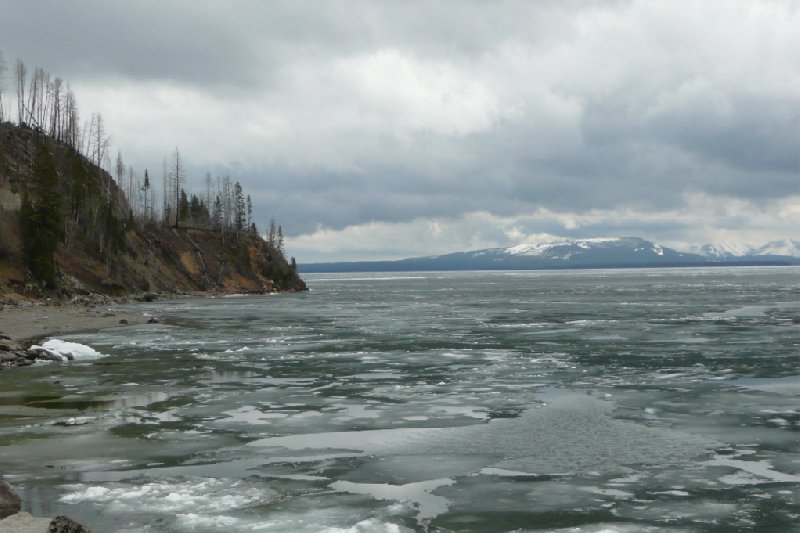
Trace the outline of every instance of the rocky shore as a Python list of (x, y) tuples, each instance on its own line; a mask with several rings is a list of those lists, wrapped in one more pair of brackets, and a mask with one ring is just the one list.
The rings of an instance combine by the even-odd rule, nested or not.
[[(40, 339), (59, 334), (102, 329), (125, 325), (132, 325), (157, 322), (157, 318), (138, 314), (123, 312), (113, 308), (123, 302), (109, 298), (105, 299), (89, 299), (67, 303), (58, 302), (6, 300), (0, 309), (0, 368), (31, 366), (38, 361), (53, 361), (64, 362), (73, 359), (72, 353), (50, 349), (35, 344)], [(87, 527), (68, 517), (39, 518), (21, 510), (22, 502), (14, 490), (7, 482), (0, 480), (0, 533), (91, 533)]]
[(69, 517), (61, 516), (51, 519), (34, 517), (28, 513), (21, 511), (21, 500), (12, 487), (6, 482), (0, 480), (0, 533), (90, 533), (90, 529)]
[(124, 325), (133, 325), (158, 322), (156, 318), (134, 313), (121, 312), (112, 308), (116, 301), (98, 302), (88, 301), (54, 305), (38, 302), (6, 302), (0, 310), (0, 367), (28, 366), (42, 360), (64, 362), (72, 359), (70, 352), (60, 352), (37, 346), (36, 340), (60, 334), (103, 329)]

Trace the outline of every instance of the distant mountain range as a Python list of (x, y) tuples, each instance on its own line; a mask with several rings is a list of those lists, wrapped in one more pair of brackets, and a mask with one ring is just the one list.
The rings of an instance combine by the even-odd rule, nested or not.
[(788, 239), (771, 242), (759, 247), (748, 245), (726, 243), (710, 244), (704, 245), (696, 250), (691, 250), (703, 256), (713, 258), (737, 258), (752, 257), (775, 256), (800, 258), (800, 241)]
[(300, 266), (300, 272), (435, 271), (450, 270), (520, 270), (545, 269), (659, 267), (734, 265), (800, 265), (800, 241), (789, 239), (771, 242), (760, 247), (723, 244), (708, 244), (689, 252), (681, 252), (638, 237), (618, 238), (568, 239), (536, 244), (522, 244), (507, 248), (494, 248), (391, 261), (338, 262), (334, 263), (313, 263)]

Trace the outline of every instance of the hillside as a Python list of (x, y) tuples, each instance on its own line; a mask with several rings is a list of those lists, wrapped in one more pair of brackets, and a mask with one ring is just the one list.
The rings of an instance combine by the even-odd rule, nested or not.
[(29, 128), (0, 123), (0, 296), (8, 298), (53, 296), (64, 298), (94, 294), (124, 297), (198, 292), (251, 293), (306, 290), (306, 286), (280, 252), (251, 231), (216, 230), (197, 228), (172, 228), (155, 221), (134, 217), (124, 195), (111, 176), (71, 148)]

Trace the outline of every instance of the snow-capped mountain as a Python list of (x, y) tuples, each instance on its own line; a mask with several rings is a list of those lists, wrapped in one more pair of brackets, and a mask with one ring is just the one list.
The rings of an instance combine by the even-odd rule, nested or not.
[(564, 239), (543, 243), (522, 244), (505, 248), (494, 248), (392, 261), (330, 263), (307, 264), (300, 266), (303, 272), (430, 271), (455, 270), (491, 270), (589, 268), (669, 267), (716, 265), (783, 265), (800, 264), (800, 248), (797, 241), (777, 241), (759, 248), (745, 247), (738, 245), (705, 245), (696, 253), (680, 252), (662, 245), (636, 237), (619, 238)]
[(692, 252), (706, 257), (722, 259), (736, 257), (742, 257), (751, 254), (755, 248), (749, 244), (735, 243), (715, 243), (713, 244), (708, 244), (689, 250)]
[(546, 257), (553, 259), (567, 260), (576, 255), (588, 254), (602, 250), (630, 251), (635, 253), (652, 254), (659, 256), (664, 256), (664, 248), (657, 244), (638, 238), (593, 238), (591, 239), (579, 239), (563, 240), (534, 244), (522, 244), (502, 250), (509, 255)]
[(587, 261), (598, 261), (611, 263), (632, 261), (636, 262), (688, 256), (641, 238), (617, 238), (567, 239), (542, 243), (522, 244), (507, 248), (498, 248), (438, 256), (440, 258), (454, 256), (477, 258), (491, 258), (495, 261), (504, 260), (512, 262), (529, 261), (563, 262), (580, 263)]
[(755, 256), (780, 256), (800, 258), (800, 241), (792, 239), (781, 240), (773, 241), (755, 249), (748, 255)]
[(690, 251), (709, 258), (724, 259), (754, 257), (761, 256), (767, 256), (790, 257), (800, 258), (800, 241), (791, 239), (784, 239), (770, 242), (758, 247), (747, 244), (739, 243), (724, 243), (706, 244), (697, 248)]

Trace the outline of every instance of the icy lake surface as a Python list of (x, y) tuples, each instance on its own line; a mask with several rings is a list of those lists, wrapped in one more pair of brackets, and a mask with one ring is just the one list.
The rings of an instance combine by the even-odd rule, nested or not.
[(60, 337), (90, 348), (103, 356), (0, 373), (0, 473), (20, 491), (26, 510), (41, 516), (69, 515), (85, 521), (95, 531), (315, 531), (337, 532), (468, 531), (798, 531), (800, 522), (800, 268), (307, 275), (310, 294), (181, 300), (128, 306), (161, 317), (163, 323)]

